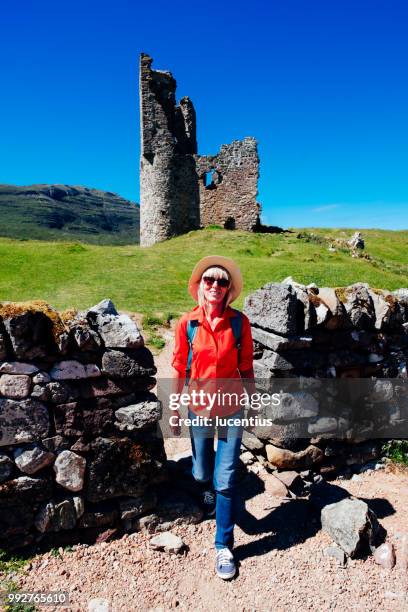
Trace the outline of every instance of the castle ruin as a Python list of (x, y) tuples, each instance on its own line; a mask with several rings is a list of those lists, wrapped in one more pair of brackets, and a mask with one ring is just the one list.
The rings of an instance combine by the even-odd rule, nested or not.
[(240, 229), (252, 231), (260, 226), (260, 206), (256, 201), (259, 172), (259, 161), (256, 139), (249, 137), (222, 146), (220, 152), (213, 156), (202, 156), (197, 153), (196, 126), (196, 116), (193, 104), (188, 97), (184, 97), (176, 104), (176, 82), (171, 72), (151, 69), (152, 57), (141, 53), (140, 69), (141, 164), (140, 169), (140, 246), (148, 246), (175, 236), (216, 223), (227, 229)]

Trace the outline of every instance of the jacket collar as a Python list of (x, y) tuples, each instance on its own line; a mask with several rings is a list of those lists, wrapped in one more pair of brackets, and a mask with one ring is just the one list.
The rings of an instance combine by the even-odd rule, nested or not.
[[(197, 320), (202, 324), (206, 319), (203, 307), (198, 304), (192, 311), (188, 313), (188, 320)], [(227, 319), (237, 316), (233, 309), (228, 305), (220, 319)]]

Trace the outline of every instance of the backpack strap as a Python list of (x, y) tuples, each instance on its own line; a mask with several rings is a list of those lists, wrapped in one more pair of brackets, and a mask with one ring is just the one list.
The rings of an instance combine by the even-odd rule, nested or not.
[(190, 375), (191, 366), (193, 350), (193, 343), (198, 327), (198, 320), (189, 320), (187, 323), (187, 338), (189, 345), (189, 351), (187, 364), (186, 371), (186, 378), (189, 379)]
[(236, 348), (238, 349), (238, 360), (241, 347), (242, 325), (242, 313), (235, 309), (231, 309), (235, 311), (235, 316), (230, 319), (232, 329), (236, 344)]

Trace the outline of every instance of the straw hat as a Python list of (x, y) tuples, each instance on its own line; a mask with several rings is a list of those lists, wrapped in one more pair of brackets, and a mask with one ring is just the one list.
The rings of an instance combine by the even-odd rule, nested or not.
[(229, 298), (228, 303), (230, 303), (238, 297), (241, 292), (243, 285), (243, 281), (240, 269), (232, 259), (221, 256), (214, 255), (204, 257), (197, 263), (192, 272), (189, 282), (188, 288), (190, 293), (195, 301), (198, 302), (198, 288), (203, 272), (207, 269), (214, 266), (219, 266), (226, 269), (230, 276), (231, 281)]

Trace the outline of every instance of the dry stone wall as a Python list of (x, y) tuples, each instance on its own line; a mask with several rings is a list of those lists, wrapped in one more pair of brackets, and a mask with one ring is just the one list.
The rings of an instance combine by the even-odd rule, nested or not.
[[(279, 469), (316, 470), (324, 474), (331, 474), (344, 467), (364, 463), (377, 457), (385, 437), (400, 437), (392, 433), (405, 431), (408, 420), (408, 288), (391, 292), (373, 289), (361, 283), (338, 289), (299, 285), (290, 278), (280, 284), (270, 283), (246, 297), (244, 309), (251, 323), (255, 352), (254, 370), (260, 390), (277, 391), (287, 383), (289, 391), (283, 403), (264, 414), (274, 422), (271, 427), (261, 426), (244, 435), (244, 446)], [(353, 404), (351, 394), (362, 388), (368, 392), (367, 401)]]
[(43, 302), (27, 304), (4, 304), (0, 306), (0, 548), (16, 549), (24, 545), (60, 541), (74, 542), (94, 537), (102, 530), (111, 527), (121, 530), (132, 529), (136, 520), (157, 506), (156, 483), (161, 483), (165, 475), (165, 456), (162, 439), (156, 435), (156, 424), (160, 417), (160, 404), (150, 390), (154, 387), (156, 370), (151, 352), (145, 347), (139, 329), (128, 316), (118, 313), (110, 300), (106, 300), (83, 313), (68, 312), (61, 315)]

